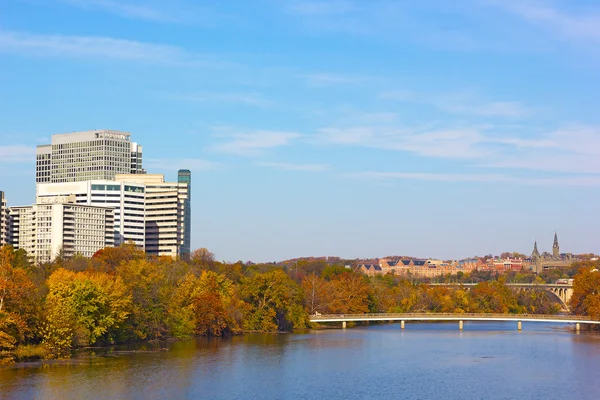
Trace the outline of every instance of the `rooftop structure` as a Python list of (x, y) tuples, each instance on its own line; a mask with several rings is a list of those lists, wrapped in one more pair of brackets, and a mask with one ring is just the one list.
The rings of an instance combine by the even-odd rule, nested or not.
[(130, 141), (130, 133), (111, 130), (94, 130), (53, 135), (51, 144), (37, 146), (36, 163), (36, 183), (49, 183), (72, 182), (99, 179), (113, 180), (116, 174), (141, 174), (145, 172), (142, 167), (142, 146)]

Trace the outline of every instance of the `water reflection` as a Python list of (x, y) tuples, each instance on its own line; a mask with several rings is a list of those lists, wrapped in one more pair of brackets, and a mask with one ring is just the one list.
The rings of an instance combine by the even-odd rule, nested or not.
[(465, 323), (465, 330), (460, 332), (456, 324), (428, 324), (412, 323), (402, 331), (397, 323), (344, 330), (310, 331), (296, 335), (252, 334), (226, 339), (201, 339), (170, 343), (143, 344), (135, 348), (117, 348), (109, 353), (98, 352), (65, 362), (26, 364), (0, 369), (0, 398), (77, 399), (99, 398), (108, 399), (181, 399), (192, 398), (225, 399), (255, 398), (270, 399), (342, 399), (388, 398), (459, 399), (596, 399), (600, 386), (596, 376), (600, 366), (600, 335), (585, 333), (579, 335), (548, 325), (525, 326), (521, 333), (510, 323)]

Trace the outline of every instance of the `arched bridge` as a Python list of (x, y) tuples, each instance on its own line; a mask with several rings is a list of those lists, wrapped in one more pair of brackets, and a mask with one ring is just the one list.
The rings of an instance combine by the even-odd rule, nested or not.
[[(573, 284), (545, 284), (523, 283), (506, 283), (505, 285), (513, 290), (519, 291), (542, 290), (552, 294), (555, 299), (556, 299), (565, 311), (569, 310), (568, 304), (573, 292)], [(459, 287), (462, 287), (468, 290), (477, 285), (476, 283), (431, 283), (427, 286)]]
[(327, 323), (342, 322), (342, 328), (346, 328), (346, 322), (391, 321), (401, 321), (401, 329), (404, 329), (406, 321), (459, 321), (459, 330), (463, 330), (463, 321), (516, 321), (519, 332), (522, 328), (522, 322), (539, 322), (569, 324), (574, 324), (576, 331), (579, 331), (582, 324), (600, 325), (600, 321), (583, 316), (559, 315), (513, 314), (473, 313), (370, 313), (366, 314), (318, 314), (310, 316), (310, 323)]

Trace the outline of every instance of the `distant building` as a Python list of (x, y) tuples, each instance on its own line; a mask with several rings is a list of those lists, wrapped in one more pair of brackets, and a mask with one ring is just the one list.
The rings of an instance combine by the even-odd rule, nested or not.
[(3, 191), (0, 191), (0, 246), (4, 245), (9, 243), (9, 219), (8, 208), (4, 193)]
[(120, 182), (105, 180), (89, 180), (91, 181), (56, 183), (41, 183), (37, 185), (37, 198), (46, 198), (58, 196), (76, 195), (76, 204), (106, 207), (114, 209), (114, 245), (118, 246), (127, 242), (132, 242), (144, 250), (146, 233), (145, 226), (146, 211), (145, 190), (145, 184)]
[(10, 241), (15, 249), (24, 249), (32, 260), (37, 263), (52, 261), (61, 252), (66, 258), (78, 254), (89, 257), (102, 248), (113, 246), (114, 242), (114, 217), (112, 208), (76, 204), (76, 195), (38, 198), (35, 205), (9, 208), (10, 222)]
[(359, 264), (358, 266), (358, 270), (364, 274), (368, 276), (382, 275), (383, 274), (382, 270), (380, 266), (376, 264)]
[(165, 182), (164, 175), (157, 174), (119, 175), (115, 176), (116, 181), (132, 183), (139, 183), (145, 185), (145, 228), (146, 232), (145, 245), (146, 254), (161, 256), (181, 257), (185, 258), (189, 256), (191, 244), (191, 174), (189, 170), (179, 170), (177, 182)]
[(36, 157), (36, 183), (50, 183), (71, 182), (91, 180), (113, 180), (116, 174), (141, 174), (145, 172), (142, 167), (142, 146), (130, 141), (130, 133), (111, 130), (94, 130), (53, 135), (51, 144), (38, 146)]
[(534, 247), (531, 258), (532, 269), (538, 274), (546, 270), (561, 267), (568, 267), (575, 261), (571, 253), (560, 253), (560, 249), (557, 235), (555, 232), (552, 254), (545, 252), (541, 254), (538, 252), (537, 242), (534, 243)]
[(114, 209), (114, 244), (118, 245), (131, 241), (144, 250), (148, 254), (158, 256), (186, 257), (190, 254), (191, 240), (191, 172), (187, 170), (179, 170), (177, 182), (166, 182), (163, 174), (117, 174), (113, 180), (93, 180), (82, 182), (52, 183), (41, 183), (37, 185), (37, 194), (39, 198), (48, 198), (58, 196), (75, 195), (77, 204), (107, 207)]

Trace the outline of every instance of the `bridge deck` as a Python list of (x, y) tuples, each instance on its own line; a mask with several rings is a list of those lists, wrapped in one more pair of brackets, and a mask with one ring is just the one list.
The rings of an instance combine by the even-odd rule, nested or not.
[(588, 317), (580, 316), (521, 314), (496, 314), (466, 313), (462, 314), (446, 313), (372, 313), (370, 314), (333, 314), (311, 315), (309, 321), (314, 323), (325, 322), (349, 322), (378, 321), (511, 321), (534, 322), (563, 323), (600, 324), (599, 320), (593, 320)]

